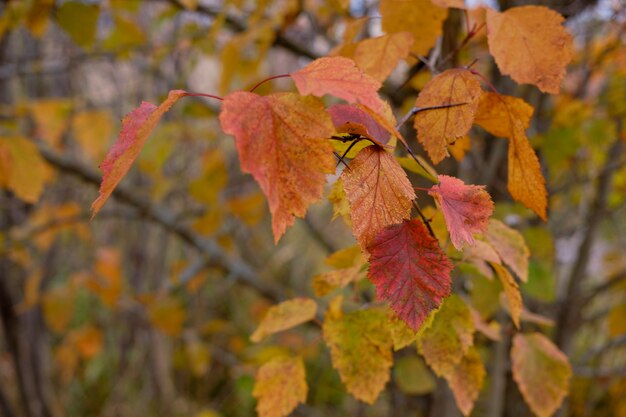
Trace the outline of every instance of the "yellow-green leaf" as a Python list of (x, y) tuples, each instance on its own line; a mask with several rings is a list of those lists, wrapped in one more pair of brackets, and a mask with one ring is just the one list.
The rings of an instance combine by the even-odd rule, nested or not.
[(285, 301), (270, 308), (258, 327), (252, 335), (250, 339), (254, 342), (259, 342), (267, 336), (296, 326), (310, 320), (315, 317), (317, 306), (316, 302), (312, 299), (300, 297)]

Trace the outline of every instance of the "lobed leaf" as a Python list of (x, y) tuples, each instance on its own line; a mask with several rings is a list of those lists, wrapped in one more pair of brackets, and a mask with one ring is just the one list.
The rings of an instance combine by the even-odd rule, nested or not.
[(384, 105), (377, 92), (382, 84), (359, 69), (353, 60), (345, 57), (335, 56), (333, 57), (323, 57), (316, 60), (296, 72), (290, 74), (300, 94), (305, 95), (310, 94), (320, 97), (329, 94), (343, 99), (351, 103), (359, 102), (377, 111), (383, 111)]
[(447, 108), (424, 110), (415, 115), (414, 124), (418, 139), (422, 144), (433, 162), (437, 164), (449, 155), (447, 146), (468, 133), (473, 123), (482, 91), (479, 80), (468, 70), (464, 69), (452, 69), (443, 72), (427, 83), (420, 93), (416, 101), (416, 107), (421, 108), (456, 104), (456, 106)]
[(431, 236), (421, 220), (415, 219), (390, 226), (376, 235), (367, 248), (370, 254), (370, 266), (368, 277), (376, 286), (378, 298), (389, 302), (396, 315), (414, 330), (418, 330), (430, 312), (439, 307), (442, 301), (450, 292), (450, 272), (454, 267), (441, 249), (437, 240)]
[(389, 371), (393, 363), (391, 339), (387, 329), (387, 316), (385, 311), (376, 309), (355, 311), (338, 317), (334, 315), (327, 314), (323, 327), (323, 334), (325, 342), (330, 348), (333, 367), (338, 370), (341, 379), (347, 389), (355, 398), (370, 404), (374, 403), (390, 377)]
[(392, 155), (381, 148), (376, 146), (369, 146), (360, 151), (356, 158), (351, 161), (348, 168), (341, 175), (346, 195), (350, 203), (353, 233), (362, 248), (366, 248), (376, 235), (387, 226), (398, 223), (410, 216), (412, 201), (415, 197), (415, 192), (404, 171)]
[(284, 417), (288, 415), (301, 403), (305, 403), (308, 391), (305, 369), (302, 357), (277, 357), (264, 364), (257, 373), (254, 388), (252, 394), (258, 400), (256, 411), (260, 417)]
[(465, 243), (474, 245), (473, 233), (483, 233), (488, 229), (489, 219), (493, 212), (494, 204), (484, 186), (466, 185), (460, 179), (444, 175), (438, 175), (439, 183), (430, 188), (429, 195), (434, 197), (443, 212), (453, 245), (460, 250)]
[(548, 417), (554, 414), (568, 393), (570, 380), (572, 376), (572, 369), (566, 356), (545, 336), (539, 333), (533, 333), (525, 334), (519, 333), (514, 336), (511, 352), (512, 370), (513, 378), (516, 382), (525, 400), (536, 415), (540, 417)]
[(424, 356), (425, 360), (437, 375), (442, 376), (450, 374), (463, 358), (473, 344), (474, 325), (470, 309), (460, 297), (453, 294), (443, 302), (440, 309), (435, 313), (434, 318), (430, 327), (425, 328), (418, 339), (417, 345), (420, 353)]
[(317, 305), (315, 301), (309, 298), (300, 297), (289, 300), (283, 302), (270, 308), (257, 328), (250, 338), (254, 342), (259, 342), (269, 335), (291, 328), (310, 320), (314, 318), (317, 310)]
[(541, 91), (554, 94), (559, 92), (561, 82), (565, 75), (565, 69), (567, 65), (573, 58), (573, 48), (572, 37), (562, 25), (564, 18), (556, 12), (544, 6), (524, 6), (511, 8), (501, 13), (491, 9), (487, 9), (487, 25), (489, 49), (495, 60), (502, 74), (509, 75), (518, 83), (528, 83), (536, 85)]
[(103, 178), (100, 186), (98, 198), (91, 204), (92, 218), (97, 214), (121, 180), (125, 176), (148, 139), (150, 134), (165, 113), (181, 98), (189, 93), (181, 90), (172, 90), (165, 101), (158, 106), (144, 101), (139, 107), (124, 117), (122, 124), (122, 129), (116, 141), (99, 167), (103, 172)]
[(294, 93), (280, 93), (263, 96), (241, 91), (227, 95), (224, 100), (220, 117), (220, 122), (224, 132), (234, 135), (242, 170), (252, 174), (267, 197), (272, 218), (272, 226), (275, 242), (279, 240), (289, 226), (293, 224), (295, 217), (303, 217), (309, 205), (321, 198), (326, 178), (325, 174), (334, 172), (335, 164), (331, 146), (326, 138), (330, 137), (334, 131), (331, 121), (319, 100), (313, 97), (304, 97)]

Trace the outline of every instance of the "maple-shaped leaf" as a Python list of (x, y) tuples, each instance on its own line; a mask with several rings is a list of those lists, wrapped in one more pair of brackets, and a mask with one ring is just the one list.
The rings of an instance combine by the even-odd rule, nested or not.
[(377, 111), (383, 111), (384, 105), (377, 92), (382, 84), (359, 69), (353, 60), (345, 57), (336, 56), (319, 58), (298, 71), (290, 74), (300, 94), (305, 95), (310, 94), (321, 97), (327, 94), (341, 98), (351, 103), (359, 102)]
[(399, 61), (408, 57), (414, 42), (414, 35), (409, 32), (397, 32), (378, 37), (366, 39), (358, 43), (355, 48), (353, 57), (358, 67), (378, 81), (383, 82), (391, 73), (397, 65)]
[(310, 320), (314, 318), (317, 310), (317, 305), (315, 301), (309, 298), (300, 297), (289, 300), (283, 302), (270, 308), (257, 328), (250, 338), (254, 342), (259, 342), (269, 335), (291, 328)]
[(520, 326), (520, 318), (522, 311), (523, 304), (521, 295), (518, 284), (515, 281), (513, 277), (505, 267), (496, 263), (492, 263), (491, 265), (494, 269), (501, 282), (507, 301), (509, 312), (512, 320), (518, 329)]
[(440, 74), (426, 84), (417, 98), (416, 107), (421, 108), (448, 105), (456, 105), (451, 107), (421, 111), (415, 115), (414, 124), (418, 139), (428, 153), (432, 161), (436, 164), (449, 155), (447, 146), (468, 133), (472, 125), (482, 91), (479, 80), (467, 69), (451, 69)]
[(491, 219), (485, 238), (497, 253), (502, 260), (517, 276), (523, 283), (528, 280), (528, 262), (530, 252), (521, 233), (496, 219)]
[(526, 130), (529, 126), (534, 111), (533, 107), (522, 99), (517, 97), (498, 94), (491, 92), (484, 92), (480, 99), (474, 122), (495, 136), (506, 138), (511, 138), (514, 127), (511, 118), (518, 118)]
[(181, 98), (189, 93), (182, 90), (172, 90), (165, 101), (158, 106), (148, 102), (142, 102), (140, 106), (124, 117), (120, 134), (106, 156), (100, 167), (103, 172), (103, 178), (100, 186), (98, 198), (91, 204), (92, 217), (96, 215), (118, 184), (126, 174), (139, 154), (148, 139), (150, 134), (165, 113)]
[(493, 201), (484, 186), (466, 185), (460, 179), (444, 175), (438, 175), (439, 183), (430, 188), (429, 195), (434, 197), (443, 212), (453, 245), (460, 250), (466, 242), (472, 246), (475, 241), (473, 237), (473, 233), (482, 233), (486, 231), (489, 224), (489, 219), (493, 212)]
[(277, 357), (262, 365), (257, 374), (254, 387), (252, 394), (258, 401), (256, 408), (257, 413), (261, 417), (284, 417), (288, 415), (301, 403), (305, 403), (308, 389), (304, 364), (301, 357)]
[(572, 368), (565, 354), (558, 349), (547, 337), (539, 333), (533, 333), (525, 334), (519, 333), (514, 336), (511, 352), (512, 374), (525, 400), (536, 415), (540, 417), (549, 417), (556, 412), (569, 390), (569, 385), (572, 374)]
[(419, 55), (427, 55), (429, 51), (435, 44), (438, 38), (442, 33), (443, 23), (446, 19), (448, 15), (448, 10), (442, 7), (438, 7), (429, 0), (381, 0), (380, 5), (380, 13), (382, 17), (382, 28), (387, 33), (394, 33), (407, 31), (413, 34), (414, 38), (414, 42), (411, 48), (412, 52)]
[(431, 325), (423, 330), (418, 339), (418, 348), (428, 364), (438, 376), (442, 376), (450, 373), (457, 366), (473, 344), (474, 325), (470, 310), (466, 303), (457, 295), (450, 295), (443, 303), (440, 309), (436, 312)]
[(390, 226), (376, 235), (367, 248), (370, 255), (370, 266), (368, 277), (376, 286), (378, 298), (389, 302), (395, 313), (412, 329), (418, 330), (430, 312), (439, 307), (444, 297), (450, 294), (450, 273), (453, 267), (450, 261), (441, 249), (437, 240), (431, 236), (421, 220), (415, 219)]
[(311, 96), (306, 97), (293, 93), (280, 93), (263, 96), (241, 91), (230, 94), (225, 97), (219, 119), (224, 132), (234, 135), (242, 170), (252, 174), (267, 197), (272, 218), (272, 226), (275, 242), (279, 240), (289, 226), (293, 224), (295, 217), (303, 217), (309, 205), (321, 198), (326, 179), (325, 174), (334, 172), (335, 164), (332, 148), (327, 138), (333, 134), (334, 130), (331, 120), (319, 100)]
[(459, 363), (450, 373), (444, 375), (454, 396), (457, 406), (464, 416), (469, 416), (477, 399), (483, 384), (486, 372), (478, 351), (474, 347), (470, 347)]
[(375, 309), (369, 309), (348, 313), (337, 317), (327, 313), (323, 328), (324, 339), (330, 350), (333, 367), (338, 370), (341, 379), (347, 389), (355, 398), (370, 404), (374, 403), (390, 377), (389, 371), (393, 363), (392, 346), (391, 338), (387, 329), (387, 316), (385, 310)]
[(391, 134), (382, 126), (365, 110), (361, 107), (354, 105), (337, 104), (329, 108), (328, 111), (335, 127), (339, 133), (357, 134), (368, 138), (377, 144), (383, 146), (389, 141)]
[(536, 85), (541, 91), (555, 94), (559, 92), (561, 82), (565, 75), (565, 69), (573, 56), (572, 37), (562, 25), (564, 18), (556, 12), (544, 6), (524, 6), (511, 8), (501, 13), (489, 8), (486, 16), (489, 49), (495, 60), (502, 74), (509, 75), (518, 83), (528, 83)]
[(412, 201), (415, 197), (415, 192), (404, 171), (394, 157), (383, 149), (376, 146), (370, 146), (360, 151), (356, 158), (351, 161), (348, 169), (344, 170), (342, 177), (345, 192), (350, 204), (353, 233), (362, 248), (366, 248), (375, 236), (387, 226), (398, 223), (410, 217)]

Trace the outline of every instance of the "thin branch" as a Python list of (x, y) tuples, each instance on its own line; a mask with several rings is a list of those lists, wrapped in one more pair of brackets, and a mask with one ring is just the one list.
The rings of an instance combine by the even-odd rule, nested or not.
[(614, 338), (603, 344), (590, 349), (581, 357), (580, 362), (582, 364), (586, 364), (590, 362), (597, 357), (598, 357), (610, 350), (623, 345), (626, 345), (626, 334), (625, 334), (618, 337)]
[[(238, 282), (251, 287), (267, 298), (277, 302), (286, 298), (282, 291), (276, 286), (261, 281), (252, 268), (244, 261), (240, 259), (235, 259), (225, 252), (216, 242), (203, 238), (191, 229), (177, 222), (177, 216), (166, 208), (155, 205), (139, 196), (131, 189), (120, 183), (112, 194), (115, 198), (133, 207), (147, 219), (159, 225), (168, 231), (176, 235), (183, 241), (197, 250), (206, 261), (206, 265), (211, 265), (222, 269), (233, 275)], [(42, 144), (38, 144), (40, 153), (48, 162), (62, 171), (77, 176), (94, 185), (99, 186), (102, 178), (97, 171), (68, 156), (62, 155)]]

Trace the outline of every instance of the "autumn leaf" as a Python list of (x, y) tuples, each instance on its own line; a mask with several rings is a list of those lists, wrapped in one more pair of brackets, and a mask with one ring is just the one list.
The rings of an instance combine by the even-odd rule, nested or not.
[(148, 139), (150, 134), (165, 113), (181, 98), (189, 93), (181, 90), (172, 90), (165, 101), (158, 106), (148, 102), (144, 102), (136, 109), (124, 117), (122, 124), (122, 129), (116, 141), (99, 167), (103, 172), (103, 178), (100, 186), (98, 198), (91, 204), (92, 218), (97, 214), (118, 184), (127, 173)]
[(470, 347), (459, 363), (452, 371), (444, 376), (448, 383), (450, 388), (453, 393), (457, 406), (464, 416), (469, 416), (479, 395), (481, 389), (483, 385), (486, 373), (483, 363), (478, 352), (474, 347)]
[(450, 295), (443, 303), (435, 315), (431, 325), (422, 331), (417, 343), (419, 351), (436, 374), (442, 376), (450, 373), (457, 366), (473, 344), (474, 325), (470, 309), (458, 295)]
[(520, 328), (520, 318), (522, 311), (523, 304), (521, 295), (518, 284), (515, 281), (513, 277), (506, 268), (496, 263), (492, 263), (491, 265), (494, 269), (501, 282), (506, 297), (511, 318), (517, 328)]
[(549, 417), (556, 412), (569, 390), (570, 380), (572, 376), (572, 369), (566, 356), (545, 336), (539, 333), (531, 333), (527, 334), (519, 333), (514, 336), (511, 352), (512, 374), (525, 400), (536, 415), (540, 417)]
[(370, 139), (378, 145), (383, 146), (388, 142), (392, 134), (382, 126), (364, 109), (355, 105), (336, 104), (328, 109), (330, 115), (337, 132), (342, 133), (355, 134), (363, 136)]
[(419, 55), (427, 55), (429, 51), (435, 44), (437, 39), (442, 33), (443, 24), (448, 14), (447, 9), (435, 5), (429, 0), (381, 0), (380, 5), (380, 13), (382, 17), (382, 28), (387, 33), (394, 33), (407, 31), (414, 35), (414, 42), (411, 48), (412, 52)]
[(367, 248), (370, 255), (370, 268), (367, 276), (376, 286), (378, 298), (389, 302), (395, 313), (412, 329), (418, 330), (430, 312), (439, 307), (442, 301), (450, 292), (450, 272), (454, 267), (441, 249), (437, 240), (431, 236), (421, 220), (415, 219), (390, 226), (376, 235)]
[(438, 175), (439, 184), (434, 185), (429, 191), (429, 195), (433, 196), (442, 210), (453, 245), (460, 250), (466, 242), (472, 246), (475, 241), (473, 237), (473, 233), (483, 233), (488, 229), (489, 219), (493, 212), (493, 201), (484, 186), (466, 185), (458, 178), (442, 175)]
[(272, 227), (276, 243), (289, 226), (293, 224), (295, 217), (303, 217), (309, 205), (321, 198), (326, 179), (325, 174), (334, 172), (335, 164), (332, 148), (327, 139), (333, 134), (334, 130), (332, 123), (319, 100), (313, 97), (304, 97), (291, 93), (281, 93), (262, 96), (247, 92), (235, 92), (225, 97), (220, 118), (223, 131), (234, 136), (242, 170), (252, 174), (267, 197), (272, 217)]
[(474, 120), (482, 90), (479, 81), (468, 69), (452, 69), (443, 72), (431, 80), (420, 93), (416, 102), (416, 107), (421, 108), (448, 105), (457, 105), (451, 107), (421, 111), (415, 115), (414, 124), (418, 139), (428, 153), (433, 163), (437, 164), (449, 155), (447, 146), (468, 133)]
[(387, 328), (387, 316), (384, 310), (373, 309), (350, 312), (338, 318), (327, 314), (323, 327), (324, 340), (330, 349), (333, 367), (338, 370), (341, 379), (347, 389), (355, 398), (370, 404), (374, 403), (390, 377), (389, 371), (393, 363), (390, 337)]
[(301, 403), (305, 403), (308, 389), (304, 364), (301, 357), (277, 357), (264, 364), (257, 373), (254, 388), (252, 394), (258, 400), (256, 411), (260, 417), (284, 417), (288, 415)]
[(435, 379), (420, 357), (415, 356), (402, 356), (397, 359), (393, 369), (394, 380), (398, 387), (403, 393), (411, 395), (424, 395), (433, 392), (436, 387), (436, 383)]
[(572, 42), (572, 37), (562, 25), (564, 18), (556, 12), (546, 7), (540, 6), (524, 6), (511, 8), (501, 13), (491, 9), (487, 9), (487, 20), (488, 43), (490, 52), (494, 57), (500, 71), (503, 75), (509, 75), (518, 83), (528, 83), (536, 85), (541, 91), (554, 94), (559, 92), (561, 82), (565, 75), (565, 68), (573, 57)]
[(45, 161), (41, 156), (37, 147), (34, 143), (24, 138), (18, 137), (0, 137), (0, 187), (4, 187), (10, 190), (20, 199), (29, 203), (33, 203), (37, 202), (42, 192), (47, 178)]
[(319, 58), (303, 68), (290, 74), (300, 94), (305, 95), (310, 94), (320, 97), (329, 94), (343, 99), (351, 103), (359, 102), (377, 111), (383, 111), (384, 105), (377, 92), (381, 86), (380, 82), (360, 70), (352, 59), (336, 56)]
[(518, 231), (495, 219), (491, 219), (485, 238), (502, 260), (517, 276), (523, 282), (527, 282), (528, 278), (528, 261), (530, 253), (523, 237)]
[(400, 60), (407, 58), (414, 42), (414, 35), (409, 32), (397, 32), (378, 37), (366, 39), (358, 43), (355, 49), (353, 58), (359, 68), (376, 80), (382, 82), (389, 76)]
[(362, 248), (366, 248), (375, 236), (387, 226), (398, 223), (405, 219), (409, 218), (415, 193), (404, 171), (392, 155), (377, 146), (371, 146), (362, 150), (349, 164), (349, 169), (345, 170), (341, 176), (345, 192), (350, 203), (353, 232)]
[(61, 148), (61, 140), (64, 132), (68, 126), (73, 107), (72, 99), (41, 99), (29, 103), (28, 106), (36, 127), (36, 134), (43, 139), (54, 148)]
[(404, 348), (412, 343), (417, 339), (418, 333), (407, 325), (404, 321), (399, 318), (390, 309), (388, 316), (388, 327), (393, 343), (394, 352)]
[(257, 328), (250, 338), (254, 342), (259, 342), (269, 335), (291, 328), (310, 320), (314, 318), (317, 310), (317, 305), (315, 301), (309, 298), (300, 297), (289, 300), (283, 302), (270, 308)]
[(517, 118), (526, 130), (529, 126), (534, 111), (533, 107), (520, 98), (489, 92), (485, 92), (481, 97), (479, 103), (478, 108), (474, 122), (495, 136), (506, 138), (511, 138), (515, 127), (511, 119)]

